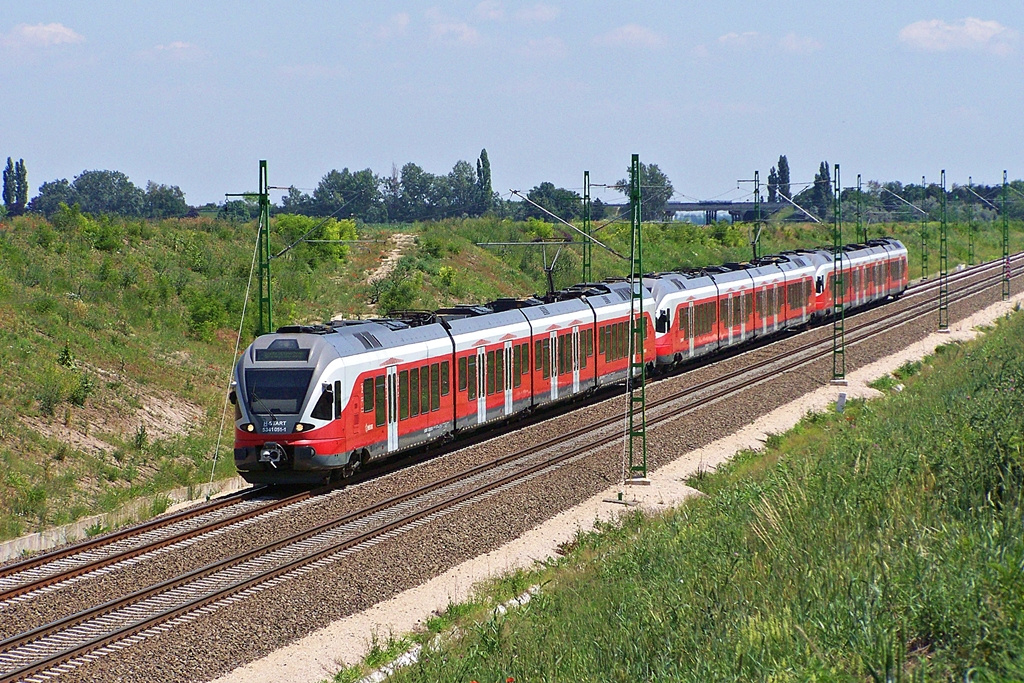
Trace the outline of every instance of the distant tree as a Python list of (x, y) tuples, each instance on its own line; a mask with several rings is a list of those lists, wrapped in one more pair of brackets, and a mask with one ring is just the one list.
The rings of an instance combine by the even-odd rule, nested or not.
[(425, 171), (415, 163), (409, 162), (402, 167), (400, 181), (401, 196), (399, 218), (403, 221), (412, 221), (430, 218), (432, 210), (431, 201), (435, 194), (436, 177)]
[(814, 203), (818, 211), (819, 216), (823, 218), (828, 214), (834, 200), (831, 177), (830, 167), (827, 161), (822, 161), (815, 179), (815, 184)]
[[(646, 165), (641, 162), (640, 167), (641, 202), (641, 220), (663, 220), (666, 212), (665, 206), (674, 193), (674, 189), (668, 177), (660, 170), (656, 164)], [(617, 184), (619, 190), (628, 198), (630, 191), (630, 178), (619, 180)]]
[(17, 197), (17, 181), (14, 163), (11, 157), (8, 157), (6, 166), (3, 173), (3, 186), (2, 197), (5, 208), (8, 214), (14, 215), (14, 209)]
[(28, 206), (28, 210), (35, 213), (40, 213), (50, 218), (58, 211), (62, 203), (68, 206), (74, 206), (77, 202), (77, 193), (73, 187), (66, 178), (43, 183), (39, 188), (37, 196), (32, 199)]
[(768, 194), (767, 201), (770, 203), (776, 203), (780, 201), (778, 194), (779, 176), (776, 167), (773, 166), (769, 172), (768, 181)]
[(777, 167), (778, 171), (778, 190), (780, 195), (785, 198), (792, 199), (791, 189), (790, 168), (786, 155), (780, 155)]
[(288, 192), (282, 199), (282, 213), (305, 215), (309, 215), (312, 211), (312, 199), (309, 194), (301, 192), (296, 187), (292, 186), (288, 188)]
[(28, 189), (27, 170), (23, 159), (20, 159), (15, 165), (15, 198), (14, 215), (22, 215), (25, 211), (28, 201)]
[(83, 171), (72, 183), (79, 203), (83, 212), (95, 214), (115, 214), (129, 217), (142, 216), (145, 204), (145, 192), (133, 184), (124, 173), (117, 171), (95, 170), (93, 171)]
[(600, 220), (606, 217), (607, 212), (607, 208), (600, 198), (595, 198), (591, 204), (591, 220)]
[(491, 209), (493, 205), (493, 193), (490, 164), (486, 149), (482, 149), (477, 164), (477, 183), (478, 205), (475, 212), (479, 215), (485, 213)]
[(382, 199), (384, 208), (388, 221), (396, 221), (401, 220), (401, 202), (402, 198), (401, 187), (401, 178), (397, 166), (393, 163), (390, 175), (382, 179), (381, 186)]
[(184, 217), (188, 212), (189, 207), (182, 192), (179, 187), (160, 184), (149, 181), (145, 191), (145, 203), (144, 216), (151, 218)]
[[(568, 221), (582, 216), (582, 199), (580, 195), (573, 191), (562, 188), (556, 188), (551, 182), (544, 182), (533, 188), (527, 195), (528, 199), (564, 220)], [(527, 202), (524, 208), (526, 217), (531, 218), (537, 218), (550, 222), (554, 222), (553, 218), (548, 214)]]
[(322, 179), (312, 195), (312, 214), (320, 216), (354, 217), (370, 222), (381, 221), (384, 217), (383, 205), (380, 190), (380, 181), (369, 168), (352, 174), (346, 167), (342, 171), (332, 170)]
[(480, 195), (478, 177), (470, 163), (466, 161), (460, 160), (454, 166), (447, 178), (447, 188), (448, 192), (446, 214), (450, 216), (479, 215)]

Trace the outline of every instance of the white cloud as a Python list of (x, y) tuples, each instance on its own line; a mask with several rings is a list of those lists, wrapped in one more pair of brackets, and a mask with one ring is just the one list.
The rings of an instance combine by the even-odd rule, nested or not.
[(731, 32), (721, 36), (717, 40), (718, 44), (725, 47), (748, 48), (753, 46), (762, 40), (762, 35), (754, 31), (741, 33)]
[(59, 23), (33, 25), (19, 24), (7, 34), (0, 35), (0, 44), (16, 48), (46, 48), (60, 45), (73, 44), (84, 42), (85, 38), (73, 30)]
[(552, 21), (560, 15), (561, 10), (557, 7), (540, 3), (524, 8), (517, 11), (515, 16), (517, 20), (532, 23), (544, 23)]
[(392, 38), (406, 36), (411, 20), (409, 13), (398, 13), (393, 15), (384, 23), (377, 27), (373, 34), (380, 40), (387, 40)]
[(822, 43), (812, 38), (799, 36), (794, 33), (789, 33), (781, 39), (780, 44), (781, 48), (786, 52), (803, 55), (810, 54), (820, 51), (823, 47)]
[(542, 38), (530, 39), (519, 52), (529, 57), (544, 59), (558, 59), (564, 57), (567, 53), (567, 49), (565, 43), (559, 38), (552, 36)]
[(660, 48), (666, 43), (665, 37), (648, 28), (635, 24), (627, 24), (595, 38), (594, 43), (600, 45), (618, 47)]
[(286, 80), (319, 81), (341, 78), (347, 76), (347, 71), (341, 67), (311, 63), (306, 64), (294, 64), (281, 66), (277, 68), (277, 73)]
[(1007, 55), (1013, 52), (1019, 36), (1018, 32), (1008, 28), (995, 21), (988, 21), (970, 17), (951, 24), (937, 19), (919, 21), (905, 26), (899, 33), (898, 38), (900, 42), (913, 49), (931, 52), (944, 52), (954, 50), (975, 50), (1000, 55)]
[(473, 13), (476, 18), (488, 21), (497, 21), (504, 18), (504, 9), (500, 2), (496, 0), (485, 0), (477, 5)]

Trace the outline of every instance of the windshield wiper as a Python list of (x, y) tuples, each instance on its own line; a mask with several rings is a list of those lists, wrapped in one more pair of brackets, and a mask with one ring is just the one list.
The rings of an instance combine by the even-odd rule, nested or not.
[(262, 414), (274, 414), (274, 410), (269, 407), (255, 392), (250, 392), (250, 403), (257, 403), (261, 405), (266, 409)]

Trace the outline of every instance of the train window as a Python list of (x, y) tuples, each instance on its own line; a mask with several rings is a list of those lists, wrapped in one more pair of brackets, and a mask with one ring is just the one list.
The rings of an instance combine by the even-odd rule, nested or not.
[(401, 420), (408, 419), (410, 407), (409, 392), (410, 385), (409, 380), (409, 372), (404, 370), (399, 373), (399, 399), (400, 401), (399, 416)]
[(495, 392), (499, 393), (504, 391), (504, 348), (495, 352)]
[(441, 396), (447, 396), (450, 392), (450, 382), (449, 373), (450, 363), (447, 361), (443, 361), (440, 365), (440, 374)]
[(363, 383), (363, 412), (366, 413), (373, 411), (374, 407), (374, 382), (373, 378), (366, 378)]
[(334, 396), (333, 386), (330, 384), (325, 384), (321, 394), (311, 413), (311, 417), (316, 419), (327, 420), (333, 419)]
[(585, 331), (586, 337), (586, 356), (590, 357), (594, 355), (594, 332), (593, 328), (589, 328)]
[[(519, 377), (521, 373), (521, 368), (522, 364), (521, 357), (521, 349), (518, 345), (513, 348), (513, 376)], [(515, 386), (519, 386), (518, 382)]]
[(467, 366), (467, 357), (458, 358), (458, 391), (466, 391), (468, 383)]
[(429, 366), (424, 366), (419, 369), (420, 375), (420, 412), (424, 414), (428, 412), (430, 404), (430, 387)]
[(377, 427), (385, 425), (386, 415), (386, 405), (385, 382), (385, 377), (383, 375), (376, 377), (374, 382), (375, 394), (375, 423)]
[(468, 388), (468, 397), (470, 401), (476, 399), (477, 387), (476, 357), (475, 355), (468, 358), (468, 370), (467, 374)]
[(336, 420), (342, 417), (342, 410), (341, 381), (339, 380), (334, 382), (334, 416)]
[(544, 339), (540, 342), (542, 378), (546, 379), (550, 377), (550, 370), (551, 366), (550, 361), (551, 357), (550, 348), (550, 339)]
[(605, 353), (605, 326), (600, 326), (598, 329), (598, 353), (601, 354)]
[(566, 373), (566, 342), (568, 337), (565, 335), (561, 335), (557, 337), (557, 373), (560, 375)]
[(495, 391), (495, 351), (487, 351), (487, 395), (493, 394)]
[(431, 411), (439, 410), (440, 406), (441, 386), (441, 381), (439, 369), (439, 365), (435, 363), (430, 366), (430, 405)]
[(534, 371), (542, 370), (542, 340), (535, 341), (534, 367)]
[(420, 412), (420, 402), (419, 373), (418, 369), (413, 369), (410, 373), (410, 389), (409, 393), (410, 397), (410, 416), (417, 416)]

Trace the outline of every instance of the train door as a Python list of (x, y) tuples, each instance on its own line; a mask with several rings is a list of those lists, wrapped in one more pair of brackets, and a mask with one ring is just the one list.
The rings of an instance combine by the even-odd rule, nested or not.
[(571, 343), (572, 351), (572, 390), (574, 394), (579, 393), (580, 387), (580, 333), (579, 326), (574, 326), (572, 329)]
[(386, 369), (386, 399), (387, 447), (388, 453), (398, 449), (399, 444), (398, 425), (399, 416), (398, 405), (399, 404), (397, 374), (397, 366), (388, 366)]
[(557, 362), (558, 358), (557, 349), (557, 333), (553, 331), (549, 333), (550, 352), (548, 356), (550, 382), (550, 400), (557, 400), (559, 390), (558, 367)]
[(694, 305), (691, 300), (687, 305), (687, 311), (683, 314), (687, 316), (687, 321), (686, 334), (683, 341), (686, 346), (690, 358), (694, 357), (694, 340), (695, 336), (694, 327)]
[(481, 346), (476, 349), (477, 355), (477, 373), (476, 377), (477, 387), (477, 421), (479, 425), (487, 421), (487, 409), (486, 378), (487, 374), (486, 357), (486, 348)]
[(513, 383), (514, 379), (513, 374), (513, 342), (507, 340), (504, 344), (504, 361), (503, 365), (504, 383), (504, 416), (512, 415), (513, 405)]
[[(746, 339), (748, 327), (747, 323), (748, 318), (753, 312), (747, 310), (748, 299), (752, 306), (753, 294), (739, 294), (740, 316), (740, 336), (741, 340)], [(751, 331), (754, 329), (752, 324), (750, 327)]]
[(727, 340), (730, 346), (733, 342), (733, 329), (734, 317), (733, 313), (734, 309), (734, 298), (732, 293), (727, 294), (727, 301), (726, 314), (723, 321), (727, 328), (728, 335)]

